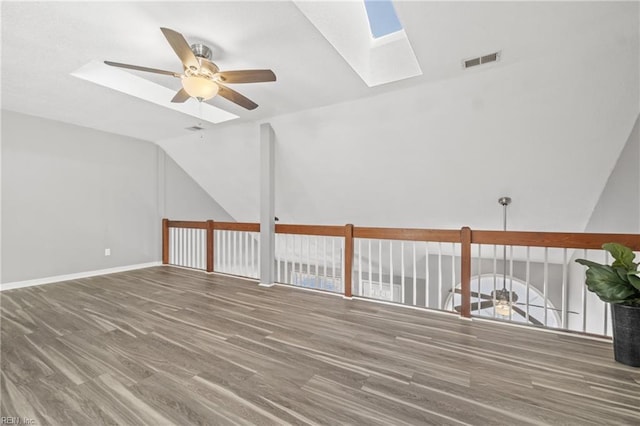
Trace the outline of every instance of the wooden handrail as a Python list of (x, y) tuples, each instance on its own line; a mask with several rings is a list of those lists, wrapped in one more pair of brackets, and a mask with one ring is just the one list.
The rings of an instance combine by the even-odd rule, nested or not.
[(239, 231), (250, 232), (260, 232), (260, 223), (235, 222), (217, 222), (217, 220), (214, 224), (214, 229), (219, 230)]
[(345, 234), (345, 230), (344, 226), (301, 225), (281, 224), (276, 224), (275, 229), (275, 233), (288, 234), (306, 235), (323, 236), (343, 237)]
[[(235, 231), (256, 232), (260, 232), (260, 223), (228, 222), (216, 222), (214, 224), (214, 230), (230, 230)], [(168, 227), (178, 228), (207, 229), (207, 221), (174, 221), (168, 220)]]
[(450, 242), (457, 243), (461, 242), (460, 230), (445, 230), (423, 229), (399, 228), (354, 227), (354, 238), (377, 239), (394, 240), (417, 241), (444, 242)]
[(575, 233), (541, 232), (501, 231), (479, 231), (473, 230), (471, 236), (471, 244), (487, 244), (563, 248), (586, 249), (601, 249), (602, 244), (610, 242), (616, 242), (625, 245), (635, 251), (640, 251), (640, 235), (636, 234), (613, 234), (591, 233)]
[[(616, 242), (626, 245), (635, 251), (640, 251), (640, 234), (571, 233), (555, 232), (499, 231), (484, 230), (472, 230), (471, 235), (471, 244), (487, 244), (563, 248), (594, 249), (600, 249), (603, 243)], [(409, 228), (357, 227), (353, 226), (353, 238), (417, 241), (444, 242), (461, 243), (461, 230), (420, 229)], [(344, 236), (344, 226), (326, 225), (310, 225), (276, 224), (275, 233), (340, 237)], [(260, 232), (260, 223), (226, 222), (215, 222), (214, 229), (253, 232)], [(166, 228), (180, 228), (207, 229), (207, 221), (178, 221), (163, 219), (163, 236)]]
[(207, 229), (207, 222), (205, 221), (199, 222), (201, 221), (177, 221), (167, 220), (168, 227), (177, 228), (203, 229)]

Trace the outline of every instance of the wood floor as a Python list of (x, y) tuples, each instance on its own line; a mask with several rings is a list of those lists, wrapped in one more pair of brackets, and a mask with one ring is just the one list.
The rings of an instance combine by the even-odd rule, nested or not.
[(610, 343), (484, 322), (462, 320), (458, 317), (360, 301), (284, 287), (261, 288), (252, 282), (169, 267), (161, 267), (1, 292), (1, 416), (33, 419), (36, 424), (73, 425), (304, 424), (419, 425), (426, 424), (573, 424), (577, 425), (640, 424), (640, 370), (614, 363)]

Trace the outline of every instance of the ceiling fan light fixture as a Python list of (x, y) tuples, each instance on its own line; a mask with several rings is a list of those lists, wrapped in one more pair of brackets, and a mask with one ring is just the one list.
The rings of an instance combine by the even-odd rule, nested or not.
[(219, 87), (213, 80), (198, 76), (186, 76), (181, 80), (184, 90), (191, 96), (197, 98), (200, 100), (207, 100), (212, 98), (219, 92)]
[(512, 310), (511, 305), (507, 300), (506, 303), (503, 301), (497, 301), (494, 307), (497, 314), (503, 316), (508, 316), (512, 315)]
[(519, 299), (516, 293), (510, 291), (505, 288), (499, 290), (495, 290), (490, 293), (493, 299), (494, 307), (496, 314), (503, 316), (509, 316), (513, 315), (512, 305)]

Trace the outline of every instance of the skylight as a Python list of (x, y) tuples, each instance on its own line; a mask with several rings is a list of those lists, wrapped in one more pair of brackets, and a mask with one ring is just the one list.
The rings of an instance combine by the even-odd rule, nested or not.
[[(405, 31), (400, 24), (391, 1), (386, 0), (338, 1), (322, 1), (292, 0), (300, 10), (363, 80), (370, 87), (393, 82), (423, 74)], [(368, 9), (369, 4), (376, 10), (386, 4), (386, 10), (392, 14), (395, 26), (385, 25), (386, 31), (375, 30), (375, 34), (388, 33), (375, 39), (372, 32), (373, 23), (377, 21), (371, 18), (375, 13)]]
[(402, 25), (398, 18), (393, 5), (392, 0), (364, 0), (365, 7), (371, 31), (374, 38), (379, 38), (399, 31), (403, 29)]

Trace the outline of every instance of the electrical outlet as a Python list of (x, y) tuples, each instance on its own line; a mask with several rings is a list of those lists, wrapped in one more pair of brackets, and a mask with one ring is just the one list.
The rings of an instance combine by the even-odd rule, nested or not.
[(111, 255), (111, 251), (110, 248), (106, 248), (104, 254), (105, 252), (105, 256), (109, 256)]

